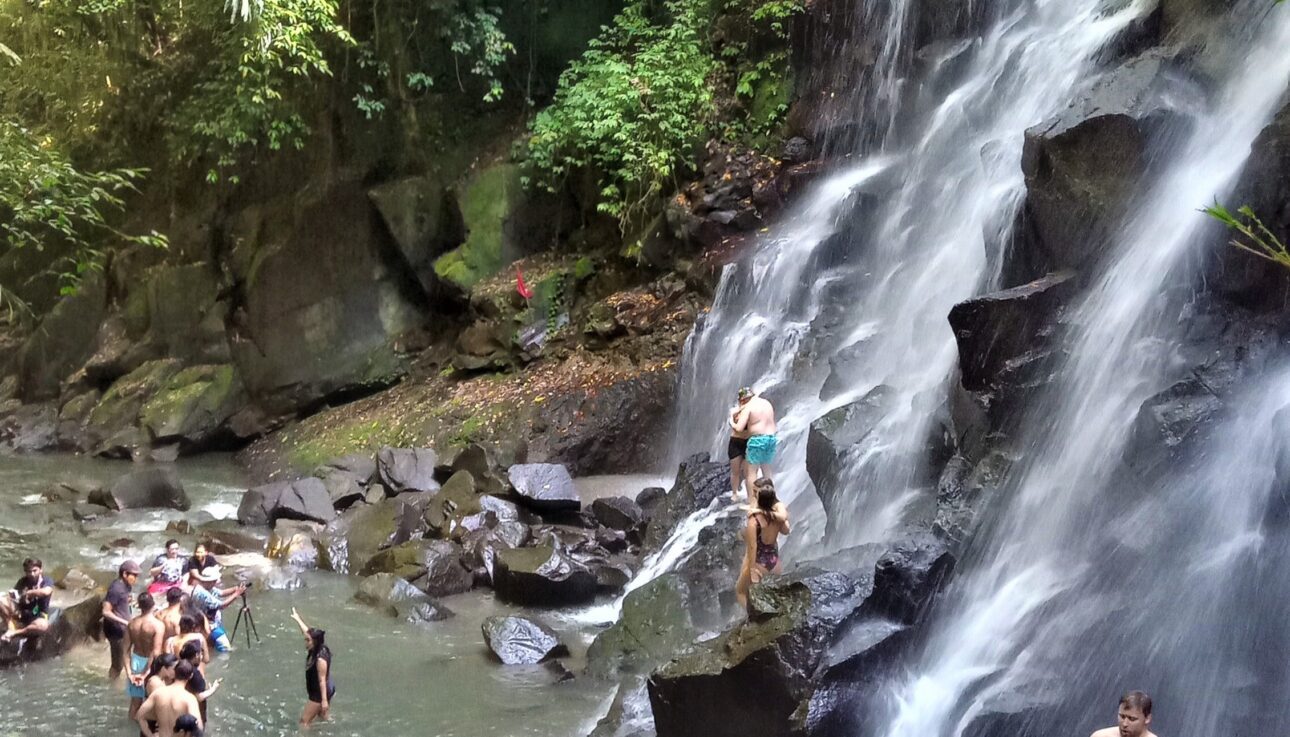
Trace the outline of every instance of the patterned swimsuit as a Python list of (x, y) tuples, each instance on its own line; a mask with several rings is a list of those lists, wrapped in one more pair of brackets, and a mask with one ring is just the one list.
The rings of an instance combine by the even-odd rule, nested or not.
[(767, 543), (763, 542), (762, 535), (761, 517), (760, 513), (753, 513), (756, 529), (756, 541), (755, 562), (769, 571), (773, 570), (779, 564), (779, 556), (777, 542)]

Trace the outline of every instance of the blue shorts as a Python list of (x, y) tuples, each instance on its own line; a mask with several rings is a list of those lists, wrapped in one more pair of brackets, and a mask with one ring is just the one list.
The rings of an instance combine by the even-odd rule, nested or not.
[(217, 652), (229, 652), (231, 649), (231, 644), (228, 637), (225, 632), (222, 624), (217, 624), (212, 627), (209, 638), (210, 642)]
[(769, 464), (774, 460), (777, 443), (775, 435), (757, 435), (749, 438), (747, 443), (746, 462), (755, 465)]
[[(130, 655), (129, 675), (147, 675), (145, 671), (148, 665), (148, 658), (132, 652)], [(126, 690), (127, 696), (133, 699), (146, 699), (147, 695), (145, 686), (137, 686), (132, 682), (127, 679), (126, 686)]]

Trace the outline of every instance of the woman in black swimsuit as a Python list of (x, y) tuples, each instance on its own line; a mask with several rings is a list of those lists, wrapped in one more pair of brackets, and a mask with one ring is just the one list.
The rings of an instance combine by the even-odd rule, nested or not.
[(306, 640), (306, 688), (308, 700), (300, 719), (301, 726), (306, 727), (319, 717), (325, 720), (329, 718), (331, 700), (336, 692), (331, 673), (332, 653), (325, 643), (325, 632), (320, 629), (308, 627), (293, 607), (291, 616), (299, 627)]
[(778, 547), (778, 536), (789, 534), (791, 530), (786, 506), (777, 499), (773, 483), (770, 479), (760, 478), (754, 484), (757, 494), (757, 508), (749, 513), (745, 533), (746, 551), (742, 568), (736, 587), (736, 595), (741, 606), (747, 607), (748, 594), (751, 584), (759, 582), (767, 573), (780, 573), (781, 565)]

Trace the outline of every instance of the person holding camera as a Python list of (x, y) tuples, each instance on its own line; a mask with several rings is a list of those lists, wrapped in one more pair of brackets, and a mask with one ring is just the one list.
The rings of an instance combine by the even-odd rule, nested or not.
[(194, 578), (196, 585), (191, 595), (194, 602), (205, 615), (211, 626), (210, 641), (218, 652), (227, 652), (231, 650), (231, 643), (222, 625), (222, 611), (244, 594), (248, 586), (244, 584), (228, 588), (217, 588), (221, 578), (221, 569), (213, 566), (200, 571)]

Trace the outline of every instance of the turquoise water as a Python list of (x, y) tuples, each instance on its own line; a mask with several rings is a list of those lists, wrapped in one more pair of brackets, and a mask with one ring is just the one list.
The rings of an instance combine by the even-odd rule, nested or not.
[[(288, 615), (294, 605), (311, 625), (326, 629), (333, 654), (337, 690), (331, 723), (316, 726), (310, 734), (382, 737), (499, 735), (564, 737), (587, 733), (612, 696), (612, 685), (580, 677), (561, 683), (546, 667), (504, 667), (490, 659), (480, 636), (480, 623), (485, 616), (516, 610), (495, 601), (488, 592), (472, 592), (443, 600), (458, 616), (432, 625), (409, 625), (351, 601), (356, 581), (332, 573), (301, 573), (297, 590), (255, 590), (250, 598), (261, 640), (249, 649), (240, 631), (236, 651), (210, 664), (207, 679), (224, 678), (224, 687), (210, 700), (211, 735), (288, 735), (297, 733), (296, 721), (305, 702), (302, 639)], [(52, 481), (86, 478), (110, 480), (130, 470), (130, 464), (59, 456), (0, 458), (0, 584), (18, 578), (21, 558), (31, 555), (42, 558), (50, 570), (66, 565), (109, 572), (127, 555), (141, 559), (161, 550), (167, 521), (186, 517), (178, 512), (127, 513), (80, 528), (64, 506), (38, 502), (40, 488)], [(107, 682), (108, 655), (104, 643), (82, 647), (57, 660), (0, 673), (0, 735), (66, 734), (99, 737), (125, 737), (138, 734), (126, 720), (126, 700), (120, 688)], [(246, 480), (227, 458), (207, 458), (179, 465), (193, 507), (188, 516), (202, 512), (231, 517)], [(565, 661), (570, 670), (580, 671), (580, 658), (596, 630), (560, 613), (537, 612), (563, 636), (575, 656)], [(265, 567), (270, 564), (258, 556), (236, 556), (231, 566)], [(135, 541), (122, 550), (101, 551), (99, 547), (124, 536)], [(230, 630), (237, 604), (227, 611)]]

